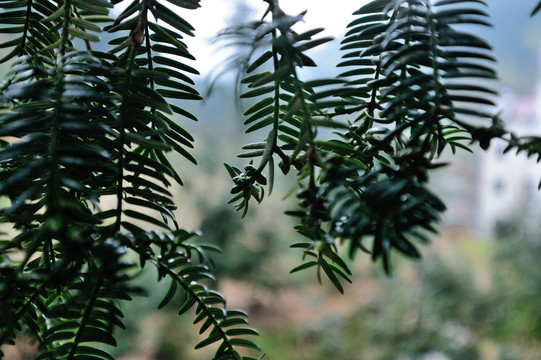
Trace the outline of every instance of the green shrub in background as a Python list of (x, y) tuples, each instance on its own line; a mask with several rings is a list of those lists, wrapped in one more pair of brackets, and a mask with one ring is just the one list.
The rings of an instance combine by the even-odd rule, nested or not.
[[(205, 337), (195, 348), (216, 344), (214, 359), (251, 359), (260, 352), (244, 312), (226, 308), (223, 296), (207, 287), (213, 279), (208, 252), (215, 249), (196, 242), (197, 233), (182, 228), (176, 221), (170, 186), (183, 180), (165, 155), (171, 150), (191, 161), (192, 135), (179, 124), (196, 118), (182, 107), (182, 101), (202, 99), (192, 85), (197, 65), (182, 39), (194, 35), (194, 29), (175, 9), (198, 9), (200, 0), (9, 0), (0, 2), (0, 32), (13, 35), (0, 45), (7, 52), (0, 61), (13, 63), (0, 91), (0, 192), (4, 202), (0, 217), (10, 230), (0, 241), (0, 344), (12, 344), (22, 330), (39, 343), (38, 359), (112, 359), (106, 348), (95, 344), (116, 346), (114, 329), (125, 327), (119, 304), (145, 291), (133, 285), (134, 275), (145, 266), (155, 267), (159, 280), (170, 284), (157, 307), (164, 307), (180, 289), (185, 297), (177, 313), (181, 314), (194, 307), (194, 322)], [(445, 148), (470, 150), (475, 141), (485, 150), (493, 137), (505, 140), (509, 149), (541, 155), (538, 137), (520, 137), (507, 131), (493, 110), (496, 93), (488, 80), (496, 79), (490, 45), (456, 24), (490, 25), (482, 0), (376, 0), (360, 7), (342, 42), (340, 68), (344, 70), (338, 77), (304, 80), (299, 75), (299, 68), (317, 66), (306, 53), (333, 39), (318, 37), (321, 27), (301, 33), (294, 31), (303, 14), (285, 15), (276, 0), (265, 0), (268, 6), (261, 20), (224, 30), (219, 36), (248, 50), (232, 58), (229, 66), (241, 68), (240, 81), (246, 88), (239, 97), (257, 100), (245, 113), (246, 132), (258, 134), (263, 141), (244, 145), (241, 157), (250, 159), (244, 168), (225, 165), (233, 181), (231, 203), (245, 215), (251, 202), (260, 202), (273, 188), (275, 172), (294, 173), (298, 207), (286, 212), (295, 218), (300, 240), (291, 246), (300, 250), (304, 260), (292, 272), (314, 268), (320, 281), (325, 275), (341, 293), (351, 274), (336, 245), (343, 242), (352, 258), (361, 250), (391, 272), (391, 255), (396, 252), (418, 259), (417, 242), (425, 243), (446, 206), (427, 186), (430, 171), (444, 165), (437, 160)], [(101, 32), (108, 32), (113, 38), (105, 44), (100, 42)], [(114, 20), (109, 15), (116, 5), (123, 9)]]

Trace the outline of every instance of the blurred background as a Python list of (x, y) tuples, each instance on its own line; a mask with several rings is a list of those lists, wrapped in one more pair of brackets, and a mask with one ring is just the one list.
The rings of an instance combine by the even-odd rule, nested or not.
[[(229, 307), (247, 310), (252, 325), (262, 333), (259, 340), (267, 359), (402, 360), (490, 360), (541, 359), (541, 347), (541, 194), (537, 189), (541, 176), (541, 165), (523, 155), (502, 154), (503, 144), (494, 143), (486, 153), (477, 148), (473, 155), (462, 151), (448, 159), (453, 165), (433, 173), (430, 183), (448, 206), (438, 234), (431, 244), (422, 248), (423, 260), (416, 262), (394, 257), (394, 275), (386, 277), (379, 265), (372, 264), (367, 256), (358, 256), (351, 265), (354, 284), (345, 286), (345, 294), (341, 296), (329, 282), (319, 285), (313, 270), (289, 275), (289, 270), (301, 262), (302, 253), (288, 247), (298, 239), (290, 220), (282, 211), (294, 207), (294, 198), (284, 198), (292, 184), (292, 178), (282, 177), (271, 196), (266, 198), (261, 206), (253, 206), (244, 220), (227, 203), (232, 182), (222, 163), (244, 166), (245, 161), (235, 158), (243, 144), (262, 139), (244, 136), (241, 113), (251, 104), (236, 101), (234, 76), (230, 74), (219, 78), (205, 102), (180, 104), (199, 118), (199, 122), (183, 119), (178, 122), (196, 137), (195, 155), (199, 166), (174, 158), (186, 186), (176, 190), (179, 223), (185, 227), (202, 229), (202, 241), (221, 245), (223, 252), (215, 256), (218, 289), (227, 297)], [(494, 27), (475, 31), (494, 45), (501, 81), (495, 86), (501, 91), (500, 110), (505, 121), (520, 134), (541, 135), (541, 17), (528, 17), (537, 0), (525, 0), (515, 2), (491, 1), (489, 10)], [(112, 355), (123, 360), (190, 360), (210, 358), (204, 351), (191, 349), (200, 340), (189, 316), (177, 317), (176, 313), (183, 300), (180, 295), (162, 311), (155, 310), (169, 284), (155, 284), (156, 274), (149, 268), (139, 279), (150, 295), (123, 306), (128, 330), (118, 334), (121, 342)], [(198, 60), (193, 65), (201, 71), (197, 85), (202, 95), (208, 92), (214, 69), (233, 49), (219, 51), (213, 39), (221, 28), (261, 17), (264, 9), (262, 0), (202, 0), (202, 9), (184, 14), (196, 29), (197, 39), (187, 39), (188, 47)], [(364, 1), (281, 0), (281, 5), (290, 15), (309, 9), (301, 28), (326, 27), (325, 35), (335, 36), (337, 40), (310, 53), (320, 67), (302, 72), (305, 78), (324, 77), (335, 73), (334, 65), (339, 62), (339, 41), (352, 14)], [(19, 345), (7, 359), (25, 359), (31, 351)], [(9, 67), (1, 64), (0, 73), (4, 74)]]

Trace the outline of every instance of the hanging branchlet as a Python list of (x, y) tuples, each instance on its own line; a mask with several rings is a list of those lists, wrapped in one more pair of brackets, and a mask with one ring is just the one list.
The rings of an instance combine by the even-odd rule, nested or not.
[[(440, 200), (426, 188), (430, 171), (443, 165), (436, 161), (447, 146), (454, 152), (458, 148), (469, 150), (468, 143), (478, 140), (483, 148), (487, 147), (491, 138), (504, 135), (495, 123), (488, 128), (485, 124), (493, 119), (494, 96), (498, 94), (487, 85), (472, 84), (471, 81), (495, 79), (496, 75), (490, 64), (494, 59), (490, 56), (490, 46), (481, 38), (455, 29), (455, 24), (469, 23), (484, 26), (489, 25), (483, 5), (478, 1), (440, 2), (421, 1), (374, 1), (360, 8), (355, 14), (358, 18), (351, 23), (343, 43), (344, 61), (338, 65), (349, 69), (339, 76), (348, 80), (347, 87), (351, 89), (344, 98), (344, 114), (352, 114), (351, 127), (335, 144), (340, 148), (342, 166), (322, 170), (323, 193), (331, 199), (330, 208), (332, 234), (350, 244), (350, 255), (356, 254), (356, 249), (370, 252), (374, 260), (382, 259), (385, 271), (390, 271), (390, 256), (393, 248), (414, 259), (418, 254), (411, 240), (426, 242), (425, 231), (433, 231), (444, 207)], [(371, 250), (365, 243), (372, 240)]]
[[(331, 40), (330, 38), (313, 39), (322, 29), (311, 30), (300, 34), (294, 30), (295, 24), (302, 20), (304, 13), (294, 16), (287, 15), (280, 8), (277, 1), (267, 1), (269, 6), (265, 14), (270, 14), (270, 21), (264, 21), (249, 24), (244, 27), (236, 27), (221, 33), (222, 39), (230, 39), (230, 43), (250, 44), (245, 54), (230, 60), (230, 64), (245, 64), (245, 74), (240, 83), (247, 87), (247, 91), (239, 96), (243, 99), (256, 98), (258, 102), (245, 111), (246, 119), (244, 123), (247, 127), (246, 132), (267, 131), (264, 141), (243, 146), (243, 152), (240, 157), (259, 161), (252, 176), (228, 165), (226, 167), (235, 183), (233, 190), (234, 197), (229, 201), (245, 214), (252, 195), (259, 203), (262, 199), (263, 183), (268, 182), (269, 193), (273, 191), (275, 156), (280, 159), (279, 166), (283, 173), (288, 173), (293, 165), (299, 172), (304, 166), (305, 158), (304, 153), (315, 140), (315, 129), (310, 120), (312, 111), (309, 106), (310, 96), (314, 91), (298, 78), (297, 69), (303, 66), (312, 66), (316, 64), (304, 53), (308, 50)], [(264, 171), (268, 171), (268, 176), (262, 177)], [(268, 66), (274, 70), (267, 71)]]

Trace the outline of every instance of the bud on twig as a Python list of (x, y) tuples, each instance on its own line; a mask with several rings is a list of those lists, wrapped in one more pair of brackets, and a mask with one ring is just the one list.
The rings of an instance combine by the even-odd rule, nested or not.
[(131, 47), (136, 50), (140, 47), (144, 40), (145, 31), (147, 22), (147, 13), (146, 9), (141, 13), (139, 21), (136, 27), (132, 32), (130, 36), (130, 47)]

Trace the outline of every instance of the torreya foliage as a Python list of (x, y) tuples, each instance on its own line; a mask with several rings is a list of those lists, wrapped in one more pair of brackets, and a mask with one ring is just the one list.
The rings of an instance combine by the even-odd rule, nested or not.
[[(0, 167), (1, 221), (14, 229), (0, 239), (0, 344), (14, 344), (20, 331), (28, 333), (40, 344), (37, 359), (112, 359), (105, 347), (116, 344), (114, 329), (124, 327), (120, 304), (145, 291), (133, 285), (134, 274), (146, 265), (156, 267), (159, 280), (171, 283), (158, 308), (167, 305), (179, 289), (185, 296), (179, 315), (193, 308), (194, 320), (204, 338), (195, 348), (217, 343), (214, 359), (250, 359), (261, 354), (244, 311), (228, 309), (224, 297), (208, 287), (213, 278), (209, 251), (217, 250), (196, 241), (198, 234), (177, 224), (171, 186), (183, 181), (165, 154), (172, 150), (195, 164), (192, 135), (179, 124), (197, 119), (182, 107), (182, 101), (202, 99), (193, 86), (197, 63), (182, 39), (194, 35), (194, 28), (180, 15), (199, 8), (200, 0), (8, 0), (0, 2), (0, 34), (10, 34), (0, 47), (6, 51), (0, 62), (11, 62), (11, 68), (0, 88)], [(375, 0), (358, 8), (342, 43), (338, 77), (302, 80), (299, 68), (316, 66), (308, 51), (333, 39), (319, 36), (322, 27), (300, 33), (294, 30), (305, 14), (285, 15), (276, 0), (265, 0), (268, 8), (259, 21), (226, 29), (218, 35), (227, 43), (245, 48), (225, 66), (240, 69), (241, 97), (257, 100), (245, 113), (246, 132), (261, 134), (262, 141), (244, 145), (241, 157), (250, 159), (244, 169), (225, 164), (233, 182), (231, 203), (245, 215), (250, 202), (259, 202), (272, 190), (276, 171), (296, 173), (295, 192), (299, 206), (286, 212), (296, 218), (300, 240), (291, 247), (301, 249), (304, 261), (291, 272), (315, 267), (319, 280), (324, 274), (341, 293), (352, 275), (336, 246), (345, 243), (350, 257), (365, 251), (389, 273), (391, 254), (397, 251), (409, 257), (420, 257), (416, 243), (426, 243), (446, 205), (427, 188), (430, 170), (443, 166), (437, 159), (446, 148), (469, 150), (475, 141), (485, 150), (493, 137), (507, 141), (509, 150), (541, 156), (541, 142), (536, 137), (520, 137), (508, 131), (494, 112), (496, 94), (490, 81), (496, 78), (490, 44), (458, 25), (490, 26), (483, 0)], [(112, 39), (105, 44), (99, 37), (105, 31)], [(115, 19), (110, 16), (115, 7), (121, 10)]]

